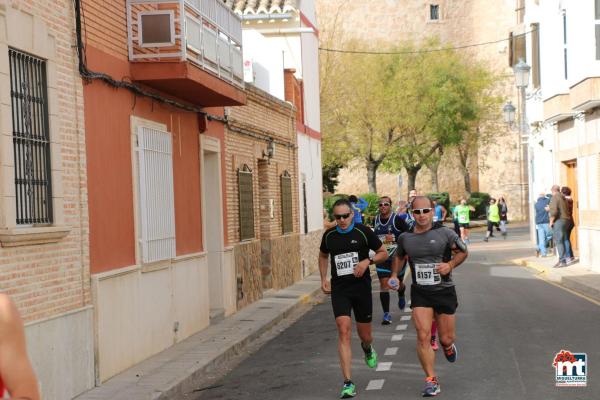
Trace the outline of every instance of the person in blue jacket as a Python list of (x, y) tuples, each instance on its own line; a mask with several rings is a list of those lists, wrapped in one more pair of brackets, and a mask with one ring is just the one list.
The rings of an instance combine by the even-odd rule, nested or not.
[(351, 204), (352, 207), (354, 212), (354, 223), (363, 223), (362, 213), (368, 206), (369, 205), (367, 201), (362, 198), (358, 198), (354, 195), (350, 195), (348, 199)]

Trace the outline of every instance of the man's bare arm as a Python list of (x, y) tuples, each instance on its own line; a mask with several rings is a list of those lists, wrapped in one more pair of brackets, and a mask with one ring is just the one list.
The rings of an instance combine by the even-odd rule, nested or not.
[(15, 306), (8, 296), (0, 294), (0, 375), (12, 399), (33, 400), (40, 400), (40, 396), (37, 381), (32, 367), (27, 354), (23, 323)]

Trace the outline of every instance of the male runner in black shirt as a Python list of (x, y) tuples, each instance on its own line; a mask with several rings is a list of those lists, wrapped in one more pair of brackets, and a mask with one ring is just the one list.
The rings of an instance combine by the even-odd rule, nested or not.
[[(361, 340), (361, 346), (365, 354), (365, 362), (371, 368), (375, 368), (377, 364), (377, 354), (372, 346), (372, 335), (371, 331), (372, 307), (371, 278), (369, 268), (370, 263), (380, 263), (388, 259), (388, 253), (380, 240), (371, 229), (359, 223), (354, 223), (351, 204), (346, 199), (340, 199), (334, 203), (333, 214), (337, 222), (337, 226), (329, 229), (324, 233), (320, 247), (319, 266), (321, 278), (322, 289), (324, 293), (331, 293), (332, 304), (338, 332), (338, 349), (344, 381), (340, 397), (345, 398), (355, 397), (356, 393), (355, 386), (351, 379), (351, 311), (353, 311), (356, 322), (358, 335)], [(327, 259), (331, 257), (331, 282), (327, 280)], [(375, 255), (369, 260), (369, 250), (375, 251)]]

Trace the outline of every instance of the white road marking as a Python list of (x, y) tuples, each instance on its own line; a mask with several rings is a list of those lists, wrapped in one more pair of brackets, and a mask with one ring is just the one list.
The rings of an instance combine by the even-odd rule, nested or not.
[(385, 350), (384, 356), (394, 356), (396, 355), (398, 351), (398, 347), (390, 347)]
[(404, 330), (406, 330), (408, 325), (404, 324), (400, 325), (399, 324), (396, 328), (397, 331)]
[(393, 362), (379, 362), (377, 367), (376, 370), (377, 371), (388, 371), (391, 369), (392, 363)]
[(407, 316), (401, 316), (401, 319), (399, 320), (403, 321), (407, 321), (411, 319), (411, 316), (409, 315), (405, 315)]
[(402, 340), (403, 336), (403, 334), (397, 334), (392, 336), (391, 341), (398, 341)]
[(367, 390), (378, 390), (382, 389), (383, 385), (385, 381), (384, 379), (376, 379), (378, 380), (373, 380), (369, 381), (368, 385), (366, 389)]

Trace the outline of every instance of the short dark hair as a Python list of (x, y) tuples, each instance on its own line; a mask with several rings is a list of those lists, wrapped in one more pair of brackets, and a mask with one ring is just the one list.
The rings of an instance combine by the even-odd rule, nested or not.
[(565, 186), (564, 185), (561, 189), (561, 193), (564, 195), (569, 196), (571, 195), (571, 189), (569, 187)]
[(359, 201), (358, 200), (357, 196), (353, 195), (351, 195), (348, 197), (348, 201), (351, 202), (355, 203)]
[(353, 210), (352, 206), (349, 200), (342, 198), (335, 201), (332, 207), (332, 210), (336, 207), (343, 205), (347, 206), (352, 212)]

